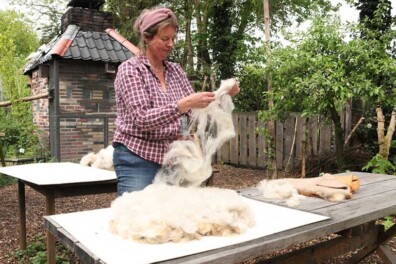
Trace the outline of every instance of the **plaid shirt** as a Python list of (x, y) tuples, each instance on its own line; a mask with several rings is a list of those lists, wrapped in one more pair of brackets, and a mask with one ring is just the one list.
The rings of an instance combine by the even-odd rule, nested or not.
[(120, 142), (133, 152), (145, 159), (161, 164), (163, 159), (164, 154), (168, 151), (169, 144), (177, 138), (181, 133), (180, 114), (177, 108), (177, 101), (182, 98), (187, 96), (194, 92), (186, 75), (179, 64), (169, 62), (165, 62), (165, 80), (167, 87), (167, 92), (163, 91), (160, 81), (155, 75), (148, 59), (145, 55), (140, 55), (126, 61), (119, 66), (117, 75), (114, 83), (115, 89), (117, 110), (116, 127), (113, 142)]

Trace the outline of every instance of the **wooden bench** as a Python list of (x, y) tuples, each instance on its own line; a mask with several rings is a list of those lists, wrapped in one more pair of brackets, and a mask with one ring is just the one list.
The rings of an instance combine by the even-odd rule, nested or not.
[(36, 159), (32, 157), (28, 157), (26, 158), (5, 158), (5, 162), (7, 163), (11, 163), (13, 166), (16, 165), (26, 164), (35, 162)]

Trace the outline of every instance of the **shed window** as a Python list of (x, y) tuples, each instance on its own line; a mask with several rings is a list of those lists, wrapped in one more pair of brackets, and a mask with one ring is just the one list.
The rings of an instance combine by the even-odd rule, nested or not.
[(73, 98), (73, 89), (71, 88), (67, 88), (67, 98), (69, 99)]
[(86, 99), (92, 99), (92, 91), (87, 89), (84, 89), (83, 92), (83, 98)]

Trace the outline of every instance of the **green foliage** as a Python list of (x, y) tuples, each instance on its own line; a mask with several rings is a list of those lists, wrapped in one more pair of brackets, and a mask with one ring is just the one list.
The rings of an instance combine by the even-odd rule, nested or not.
[(384, 226), (384, 231), (386, 231), (391, 227), (394, 225), (394, 216), (391, 215), (389, 216), (384, 217), (382, 225), (383, 224)]
[(265, 68), (259, 66), (259, 65), (250, 64), (245, 66), (244, 66), (238, 75), (238, 79), (240, 83), (240, 87), (243, 87), (237, 97), (233, 98), (236, 110), (241, 111), (259, 111), (265, 109), (267, 109), (267, 105), (264, 99), (264, 95), (267, 88), (267, 83), (265, 71)]
[(394, 174), (396, 170), (396, 168), (389, 160), (385, 159), (382, 155), (378, 154), (377, 154), (367, 163), (368, 164), (361, 169), (364, 171), (368, 171), (373, 173), (384, 174)]
[[(395, 22), (391, 15), (391, 8), (390, 1), (386, 0), (378, 0), (362, 1), (353, 1), (360, 11), (359, 28), (360, 36), (359, 40), (365, 44), (365, 53), (360, 53), (358, 58), (364, 58), (360, 63), (359, 67), (366, 75), (367, 80), (372, 87), (359, 111), (361, 111), (368, 121), (371, 119), (376, 123), (376, 108), (381, 108), (385, 116), (385, 120), (389, 120), (392, 112), (396, 104), (395, 93), (396, 75), (394, 60), (396, 53), (394, 42), (396, 35), (395, 26)], [(378, 135), (375, 129), (359, 128), (360, 137), (366, 148), (374, 151), (378, 149)], [(392, 151), (389, 154), (389, 159), (395, 160), (396, 157)], [(352, 61), (358, 65), (359, 60)]]
[(296, 38), (290, 40), (292, 45), (274, 50), (269, 63), (270, 67), (273, 84), (275, 107), (274, 109), (275, 113), (283, 114), (284, 111), (301, 111), (305, 116), (310, 116), (318, 114), (329, 117), (330, 115), (330, 108), (334, 106), (340, 108), (346, 101), (352, 97), (351, 87), (345, 82), (348, 78), (344, 63), (340, 58), (343, 50), (347, 44), (343, 41), (343, 36), (339, 29), (341, 27), (340, 22), (337, 18), (324, 18), (319, 16), (314, 19), (312, 27), (305, 33), (299, 32), (302, 36), (293, 36)]
[(119, 0), (106, 0), (106, 10), (114, 14), (114, 19), (115, 27), (122, 35), (136, 45), (138, 42), (138, 37), (134, 35), (133, 30), (133, 24), (143, 9), (150, 8), (159, 4), (166, 5), (169, 1), (147, 0), (146, 1), (140, 0), (135, 1)]
[(18, 181), (15, 178), (4, 175), (0, 173), (0, 188), (2, 188), (2, 187), (16, 183)]
[[(174, 11), (179, 20), (181, 36), (187, 34), (187, 28), (191, 25), (197, 25), (191, 28), (191, 40), (193, 56), (196, 60), (194, 69), (187, 63), (189, 54), (187, 50), (189, 43), (186, 39), (177, 46), (174, 51), (177, 55), (172, 57), (182, 63), (191, 75), (198, 76), (209, 75), (214, 72), (221, 79), (233, 77), (238, 66), (238, 62), (243, 61), (252, 48), (258, 43), (263, 42), (263, 38), (255, 37), (258, 31), (263, 31), (263, 1), (256, 0), (228, 1), (230, 0), (214, 1), (160, 1), (156, 0), (142, 1), (110, 0), (106, 0), (106, 10), (114, 13), (115, 28), (124, 36), (133, 43), (137, 44), (138, 40), (132, 30), (133, 23), (142, 10), (157, 5), (169, 7)], [(296, 1), (288, 0), (270, 1), (271, 8), (272, 30), (276, 31), (296, 21), (301, 22), (309, 17), (316, 1), (324, 12), (330, 10), (331, 2), (322, 0), (317, 1), (305, 0)]]
[[(44, 242), (44, 238), (39, 235), (37, 235), (31, 243), (27, 245), (27, 250), (16, 250), (15, 255), (19, 263), (43, 264), (47, 263), (46, 246)], [(58, 243), (57, 248), (56, 264), (70, 264), (70, 252), (62, 245)]]
[(67, 8), (67, 3), (70, 1), (58, 0), (42, 0), (38, 1), (34, 0), (9, 0), (13, 5), (21, 8), (24, 12), (24, 20), (30, 27), (35, 29), (39, 33), (40, 37), (40, 43), (43, 44), (48, 43), (52, 38), (56, 36), (60, 33), (61, 21), (61, 17), (64, 13)]
[(37, 38), (34, 32), (30, 26), (24, 22), (24, 16), (14, 11), (0, 11), (0, 23), (1, 49), (0, 47), (1, 52), (6, 52), (5, 47), (12, 48), (12, 51), (7, 52), (13, 52), (17, 57), (21, 59), (25, 59), (25, 55), (30, 53), (33, 50), (37, 48), (38, 44)]
[(6, 136), (1, 138), (6, 156), (17, 156), (21, 148), (26, 150), (25, 155), (34, 153), (38, 145), (37, 137), (34, 133), (33, 121), (31, 107), (31, 103), (21, 102), (20, 99), (30, 95), (30, 89), (27, 88), (28, 78), (22, 75), (22, 68), (25, 63), (25, 58), (34, 50), (39, 46), (36, 35), (29, 26), (22, 21), (23, 17), (14, 11), (0, 11), (0, 101), (8, 100), (12, 102), (12, 107), (4, 108), (0, 108), (0, 131), (5, 132)]
[[(359, 11), (359, 23), (365, 27), (363, 28), (368, 28), (372, 32), (376, 32), (380, 34), (384, 33), (390, 28), (392, 23), (391, 10), (391, 1), (387, 0), (358, 0), (355, 5)], [(376, 13), (382, 13), (380, 20)], [(363, 30), (362, 34), (365, 36), (365, 32)]]
[[(343, 164), (343, 133), (338, 112), (352, 99), (363, 99), (367, 102), (385, 105), (395, 105), (394, 86), (396, 82), (396, 67), (392, 58), (384, 48), (384, 39), (391, 39), (394, 35), (393, 31), (383, 35), (378, 39), (364, 39), (359, 37), (360, 28), (353, 25), (347, 27), (341, 23), (337, 17), (325, 15), (319, 12), (312, 22), (312, 26), (305, 32), (290, 33), (286, 36), (291, 45), (286, 47), (274, 48), (268, 63), (268, 67), (272, 82), (273, 94), (267, 94), (268, 98), (273, 97), (274, 106), (271, 112), (266, 111), (262, 116), (283, 119), (292, 111), (300, 112), (305, 116), (321, 115), (334, 123), (335, 131), (335, 139), (338, 165)], [(385, 82), (378, 84), (378, 78), (384, 78)]]
[(20, 117), (16, 120), (15, 115), (9, 115), (4, 118), (4, 122), (0, 124), (0, 131), (4, 132), (5, 136), (0, 139), (3, 144), (3, 150), (7, 157), (42, 157), (47, 155), (45, 154), (39, 143), (38, 137), (36, 134), (37, 129), (35, 127), (32, 123), (32, 117), (30, 109), (24, 109), (26, 112), (26, 116)]
[[(314, 1), (310, 0), (269, 0), (270, 6), (271, 24), (274, 30), (286, 27), (291, 25), (296, 22), (301, 23), (305, 21), (310, 18), (315, 11), (315, 9), (320, 9), (323, 13), (327, 13), (335, 8), (331, 6), (331, 1), (325, 0), (318, 0)], [(261, 19), (263, 16), (263, 8), (260, 9), (262, 10), (258, 10)], [(254, 1), (260, 3), (262, 8), (263, 0)]]
[[(318, 14), (314, 19), (310, 28), (305, 32), (286, 35), (291, 45), (284, 48), (277, 48), (273, 51), (269, 65), (274, 88), (275, 114), (282, 114), (286, 111), (302, 111), (304, 115), (309, 116), (319, 114), (330, 118), (330, 109), (334, 106), (339, 111), (350, 98), (364, 98), (368, 101), (382, 103), (386, 100), (392, 105), (394, 101), (394, 96), (390, 96), (391, 87), (396, 83), (396, 67), (390, 55), (384, 50), (382, 42), (374, 39), (369, 40), (358, 38), (359, 28), (353, 27), (346, 27), (340, 23), (339, 18)], [(387, 80), (386, 87), (377, 85), (376, 80), (381, 77)], [(395, 36), (393, 32), (382, 36), (382, 39), (386, 38), (391, 39)], [(351, 31), (353, 39), (346, 40)]]
[(32, 243), (28, 244), (26, 250), (17, 250), (15, 254), (17, 258), (19, 261), (23, 261), (25, 259), (30, 259), (34, 257), (40, 252), (45, 252), (46, 248), (42, 238), (40, 236), (36, 236), (34, 239), (34, 241)]

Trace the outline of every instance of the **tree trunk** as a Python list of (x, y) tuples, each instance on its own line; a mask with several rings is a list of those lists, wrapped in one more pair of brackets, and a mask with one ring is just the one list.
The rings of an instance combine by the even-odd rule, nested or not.
[(193, 58), (194, 56), (192, 43), (191, 32), (191, 28), (192, 12), (193, 12), (192, 8), (192, 4), (191, 0), (185, 2), (185, 6), (184, 6), (186, 22), (185, 47), (185, 68), (188, 73), (190, 73), (194, 72), (194, 65)]
[(330, 109), (330, 113), (332, 121), (334, 125), (335, 131), (335, 138), (336, 158), (339, 172), (343, 172), (345, 170), (344, 153), (344, 132), (340, 121), (340, 117), (333, 102), (332, 103)]
[[(194, 0), (195, 17), (196, 19), (198, 35), (199, 39), (198, 38), (197, 55), (198, 59), (197, 66), (197, 71), (202, 70), (203, 75), (209, 75), (211, 71), (210, 69), (211, 65), (211, 60), (209, 54), (207, 40), (208, 15), (209, 8), (207, 7), (210, 3), (206, 2), (206, 3), (198, 0)], [(202, 9), (202, 14), (200, 13)]]
[(388, 160), (391, 143), (393, 135), (395, 130), (396, 120), (396, 114), (395, 110), (392, 111), (391, 118), (386, 135), (385, 134), (385, 117), (383, 113), (383, 111), (381, 107), (377, 107), (376, 109), (377, 117), (377, 133), (379, 148), (379, 153), (384, 159)]
[(229, 0), (224, 0), (217, 3), (213, 4), (211, 11), (212, 21), (214, 26), (211, 31), (209, 42), (210, 46), (212, 49), (212, 59), (213, 63), (220, 66), (218, 71), (220, 80), (224, 79), (229, 78), (234, 76), (235, 60), (236, 40), (237, 42), (236, 35), (232, 33), (233, 31), (233, 22), (232, 18), (233, 1)]
[[(277, 171), (276, 156), (276, 129), (275, 122), (272, 118), (268, 122), (268, 126), (269, 132), (271, 139), (271, 143), (269, 147), (270, 153), (269, 157), (271, 165), (272, 174), (271, 179), (278, 179)], [(269, 0), (264, 0), (263, 4), (264, 12), (265, 27), (266, 45), (266, 51), (269, 58), (271, 53), (270, 40), (270, 23), (269, 4)], [(267, 80), (268, 90), (269, 94), (272, 94), (271, 77), (269, 76)], [(272, 96), (271, 96), (268, 103), (269, 111), (273, 110), (272, 109), (274, 104)]]

